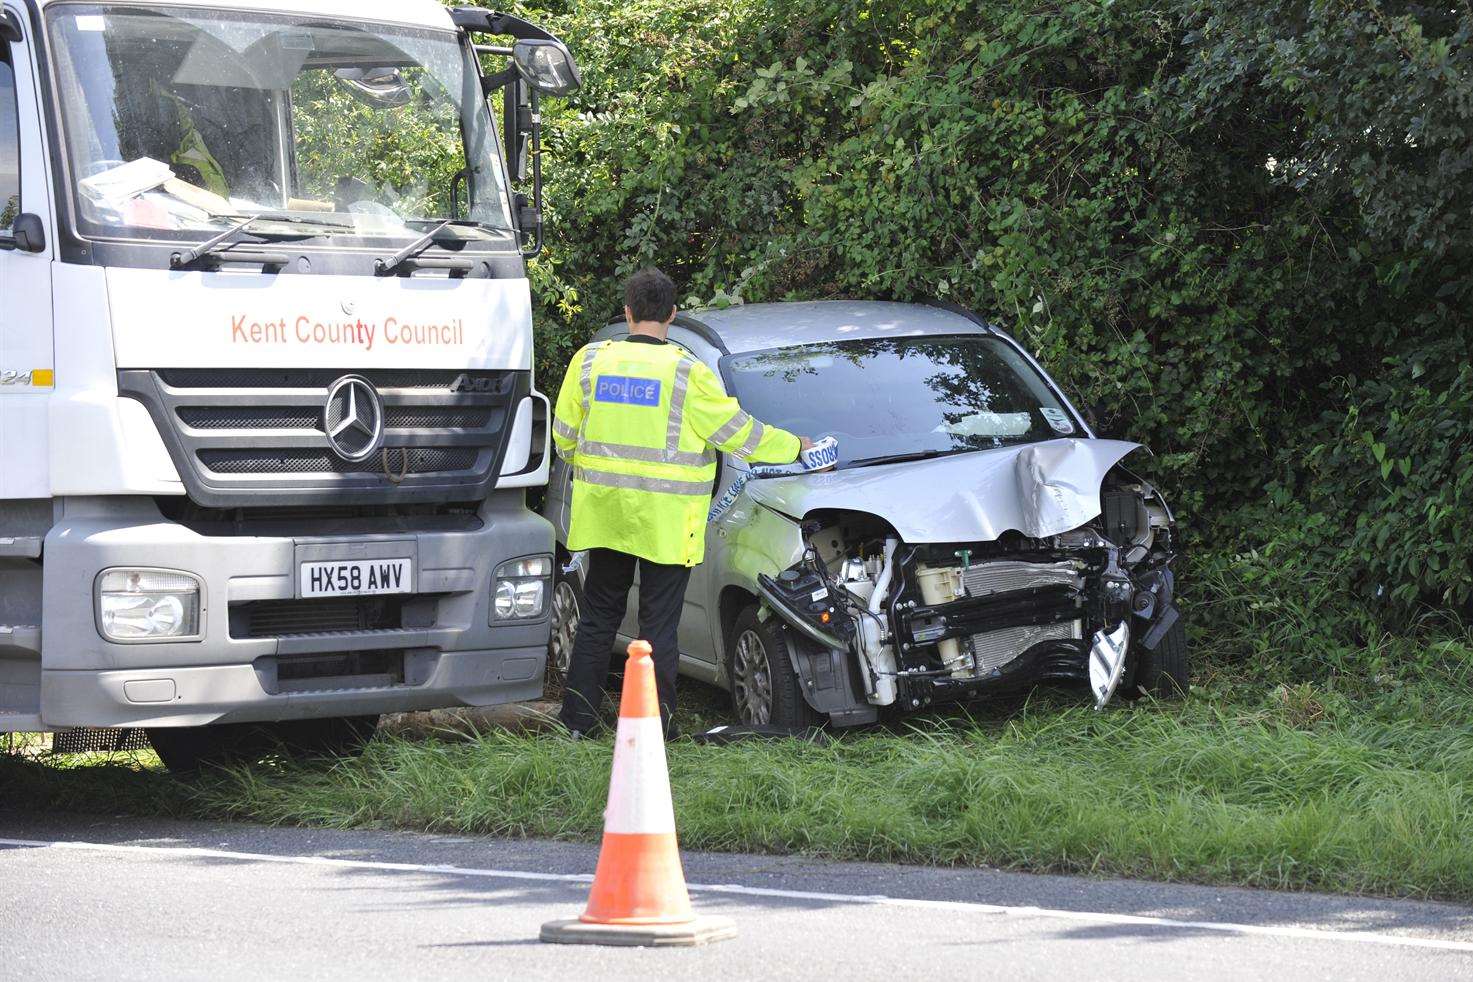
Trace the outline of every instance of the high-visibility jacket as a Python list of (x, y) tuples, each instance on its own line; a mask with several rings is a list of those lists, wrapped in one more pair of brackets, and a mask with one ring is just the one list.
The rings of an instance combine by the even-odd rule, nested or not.
[(610, 548), (666, 565), (697, 566), (703, 559), (707, 518), (716, 470), (716, 449), (753, 462), (784, 463), (796, 459), (801, 443), (795, 435), (753, 419), (726, 391), (716, 373), (675, 344), (619, 340), (592, 343), (579, 351), (569, 366), (558, 397), (552, 428), (557, 453), (574, 468), (568, 549)]

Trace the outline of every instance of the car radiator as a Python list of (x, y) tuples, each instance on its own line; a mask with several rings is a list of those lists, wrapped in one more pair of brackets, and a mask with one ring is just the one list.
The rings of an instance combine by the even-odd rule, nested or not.
[[(1083, 578), (1075, 562), (1064, 562), (1044, 564), (1017, 561), (997, 561), (969, 567), (963, 571), (962, 580), (968, 594), (973, 597), (1039, 587), (1058, 586), (1082, 589)], [(1037, 644), (1054, 640), (1076, 640), (1082, 638), (1082, 621), (1077, 620), (1053, 624), (1017, 626), (975, 634), (970, 639), (975, 674), (985, 675), (1012, 661)]]

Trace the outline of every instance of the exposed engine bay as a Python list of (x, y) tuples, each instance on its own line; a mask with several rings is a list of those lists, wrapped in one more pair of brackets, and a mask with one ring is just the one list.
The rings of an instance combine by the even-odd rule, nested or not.
[(1136, 687), (1141, 653), (1153, 651), (1179, 618), (1174, 602), (1172, 517), (1159, 493), (1118, 466), (1100, 487), (1100, 514), (1076, 529), (1035, 539), (1011, 530), (988, 542), (907, 544), (887, 521), (871, 514), (837, 509), (810, 513), (801, 524), (805, 549), (801, 561), (775, 577), (759, 576), (759, 587), (769, 608), (821, 651), (810, 648), (806, 696), (839, 725), (873, 720), (884, 707), (906, 710), (1028, 686), (1047, 680), (1088, 683), (1099, 707), (1120, 687)]

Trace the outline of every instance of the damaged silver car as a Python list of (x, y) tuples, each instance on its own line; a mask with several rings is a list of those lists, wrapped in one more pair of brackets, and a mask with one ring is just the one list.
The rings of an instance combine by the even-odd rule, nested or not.
[[(948, 701), (975, 699), (1052, 680), (1087, 686), (1099, 707), (1118, 693), (1183, 694), (1189, 681), (1185, 633), (1174, 602), (1174, 522), (1162, 495), (1121, 463), (1141, 445), (1096, 438), (1084, 419), (1032, 357), (1013, 338), (961, 308), (879, 302), (751, 304), (679, 316), (669, 338), (717, 370), (731, 393), (756, 417), (800, 434), (838, 439), (838, 466), (826, 472), (786, 475), (724, 457), (718, 473), (705, 563), (693, 571), (679, 632), (682, 673), (729, 689), (742, 722), (796, 728), (824, 723), (845, 727)], [(578, 612), (582, 558), (562, 551), (549, 666), (565, 670)], [(549, 485), (546, 513), (565, 543), (570, 475), (561, 461)], [(634, 594), (619, 644), (636, 632)], [(606, 327), (597, 338), (619, 337), (623, 323)]]

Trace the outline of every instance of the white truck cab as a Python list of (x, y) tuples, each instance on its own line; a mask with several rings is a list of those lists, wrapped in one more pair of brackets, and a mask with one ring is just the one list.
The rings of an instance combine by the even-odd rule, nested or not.
[[(167, 763), (188, 765), (240, 727), (335, 719), (355, 735), (378, 713), (535, 698), (542, 686), (553, 544), (551, 527), (525, 505), (525, 489), (546, 484), (548, 400), (533, 387), (531, 305), (524, 260), (541, 243), (540, 210), (511, 188), (537, 154), (537, 98), (576, 87), (577, 72), (561, 43), (527, 22), (474, 8), (452, 11), (431, 0), (128, 1), (0, 0), (0, 732), (90, 727), (146, 727)], [(513, 37), (513, 47), (476, 46), (473, 34)], [(504, 141), (485, 97), (501, 90)], [(510, 67), (487, 75), (480, 60), (489, 54)]]

